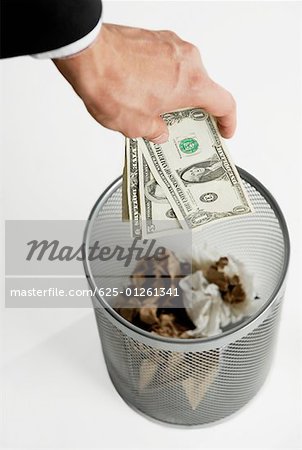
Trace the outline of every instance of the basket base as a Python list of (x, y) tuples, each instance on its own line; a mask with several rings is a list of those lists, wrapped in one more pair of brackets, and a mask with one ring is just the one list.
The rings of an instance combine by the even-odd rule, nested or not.
[(107, 371), (110, 379), (115, 390), (120, 397), (132, 410), (151, 422), (161, 426), (166, 427), (180, 429), (199, 429), (213, 427), (215, 426), (233, 419), (237, 417), (237, 415), (244, 411), (255, 398), (262, 389), (263, 385), (265, 384), (269, 374), (269, 371), (258, 390), (243, 406), (239, 407), (236, 411), (226, 415), (222, 418), (204, 423), (200, 424), (194, 424), (190, 425), (186, 424), (178, 424), (167, 421), (160, 420), (147, 414), (128, 401), (117, 388), (111, 376), (109, 371)]

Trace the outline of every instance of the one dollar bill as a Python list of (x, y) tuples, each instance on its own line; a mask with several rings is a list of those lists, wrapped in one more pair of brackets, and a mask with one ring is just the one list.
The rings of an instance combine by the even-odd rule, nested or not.
[(125, 155), (125, 164), (123, 173), (122, 196), (122, 221), (130, 221), (132, 237), (142, 238), (153, 238), (171, 234), (182, 229), (169, 202), (162, 189), (155, 180), (145, 159), (138, 145), (138, 140), (126, 138)]
[[(141, 138), (137, 139), (139, 151), (141, 151), (156, 182), (162, 190), (182, 228), (193, 230), (214, 221), (236, 217), (253, 212), (253, 208), (236, 168), (229, 155), (219, 133), (215, 120), (201, 108), (190, 108), (161, 115), (169, 127), (169, 142), (162, 144), (156, 144)], [(139, 169), (139, 178), (143, 176), (141, 167)]]
[(157, 183), (141, 151), (139, 151), (139, 190), (140, 208), (142, 232), (142, 236), (145, 238), (154, 238), (179, 232), (182, 230), (181, 226), (162, 187)]
[(138, 147), (138, 140), (134, 139), (130, 139), (126, 138), (126, 146), (125, 151), (126, 155), (125, 166), (124, 170), (126, 173), (127, 178), (127, 182), (123, 184), (123, 189), (127, 189), (127, 195), (122, 194), (122, 198), (127, 198), (128, 211), (128, 215), (130, 223), (131, 229), (131, 233), (132, 237), (142, 238), (142, 229), (140, 209), (139, 190), (139, 166), (138, 168), (139, 161), (138, 156), (139, 152)]

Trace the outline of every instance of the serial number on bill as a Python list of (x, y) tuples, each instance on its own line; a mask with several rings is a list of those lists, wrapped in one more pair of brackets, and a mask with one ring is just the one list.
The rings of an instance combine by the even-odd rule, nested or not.
[(173, 288), (166, 288), (162, 287), (160, 288), (154, 287), (155, 288), (150, 287), (148, 288), (140, 287), (141, 288), (133, 287), (128, 287), (122, 290), (118, 288), (99, 288), (98, 292), (102, 296), (109, 296), (115, 297), (119, 295), (123, 295), (129, 297), (159, 297), (170, 296), (177, 297), (179, 296), (179, 292), (177, 287)]

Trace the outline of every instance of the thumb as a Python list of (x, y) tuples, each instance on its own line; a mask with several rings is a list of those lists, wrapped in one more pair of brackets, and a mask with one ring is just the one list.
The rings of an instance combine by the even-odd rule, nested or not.
[(150, 121), (146, 123), (146, 131), (143, 137), (148, 140), (151, 141), (156, 144), (162, 144), (168, 141), (169, 137), (169, 133), (168, 128), (166, 124), (162, 118), (158, 117), (150, 119)]

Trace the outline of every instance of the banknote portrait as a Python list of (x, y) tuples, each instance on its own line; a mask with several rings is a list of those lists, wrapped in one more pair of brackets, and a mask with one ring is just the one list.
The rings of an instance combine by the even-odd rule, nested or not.
[(167, 198), (162, 188), (155, 180), (151, 180), (146, 184), (145, 189), (145, 196), (151, 201), (157, 203), (169, 203)]
[(203, 183), (221, 179), (227, 174), (224, 168), (221, 160), (215, 155), (215, 157), (202, 161), (193, 164), (187, 167), (180, 172), (178, 172), (181, 178), (186, 184), (197, 183)]

